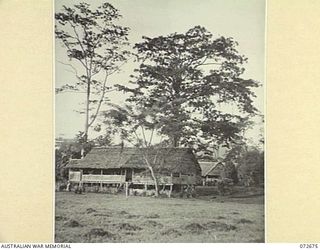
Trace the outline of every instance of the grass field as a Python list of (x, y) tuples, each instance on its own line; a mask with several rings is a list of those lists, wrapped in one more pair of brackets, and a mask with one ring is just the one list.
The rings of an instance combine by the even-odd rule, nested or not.
[(117, 195), (93, 193), (78, 194), (63, 192), (56, 192), (55, 242), (62, 242), (184, 242), (264, 242), (264, 211), (263, 196), (236, 199), (221, 197), (210, 199), (201, 199), (159, 198), (131, 196), (127, 198), (123, 195)]

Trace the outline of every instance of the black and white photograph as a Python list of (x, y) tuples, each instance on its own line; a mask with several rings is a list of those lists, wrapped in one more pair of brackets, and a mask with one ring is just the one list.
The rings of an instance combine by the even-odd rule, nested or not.
[(96, 0), (92, 1), (76, 0), (54, 0), (55, 126), (55, 201), (54, 238), (57, 243), (265, 243), (265, 238), (265, 140), (265, 26), (266, 0)]

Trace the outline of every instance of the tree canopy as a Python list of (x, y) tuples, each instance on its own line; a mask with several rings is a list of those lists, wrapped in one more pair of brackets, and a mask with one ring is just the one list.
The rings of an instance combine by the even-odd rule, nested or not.
[[(157, 129), (159, 133), (168, 137), (174, 146), (189, 146), (201, 144), (201, 138), (207, 142), (209, 141), (223, 143), (227, 143), (236, 139), (237, 135), (241, 132), (243, 123), (247, 117), (256, 113), (252, 98), (255, 96), (252, 88), (257, 87), (259, 83), (250, 79), (244, 79), (240, 76), (244, 73), (244, 64), (247, 60), (244, 56), (239, 54), (236, 48), (237, 43), (233, 38), (215, 37), (203, 27), (197, 26), (182, 34), (178, 33), (153, 38), (143, 37), (143, 41), (134, 45), (137, 52), (137, 58), (140, 64), (132, 78), (133, 87), (127, 86), (118, 86), (120, 90), (131, 93), (127, 101), (138, 106), (152, 109), (158, 125)], [(233, 105), (237, 108), (236, 113), (224, 112), (220, 105)]]

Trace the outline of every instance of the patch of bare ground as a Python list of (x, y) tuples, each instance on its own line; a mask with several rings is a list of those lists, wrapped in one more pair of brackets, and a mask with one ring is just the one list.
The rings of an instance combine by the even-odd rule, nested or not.
[(88, 241), (90, 241), (95, 238), (100, 238), (106, 242), (108, 242), (110, 240), (115, 240), (117, 238), (115, 234), (111, 233), (110, 232), (105, 230), (101, 228), (93, 228), (84, 235), (84, 237), (86, 237)]
[(146, 216), (145, 217), (149, 219), (150, 218), (151, 219), (160, 218), (159, 214), (153, 213), (150, 214)]
[(64, 221), (68, 219), (69, 218), (63, 217), (65, 216), (56, 215), (55, 218), (56, 223), (58, 221)]
[(92, 213), (97, 212), (96, 210), (92, 208), (88, 208), (87, 210), (86, 208), (86, 213), (88, 214)]
[(255, 223), (253, 221), (243, 218), (241, 219), (236, 223), (243, 224), (250, 224)]
[(114, 227), (121, 229), (119, 230), (134, 231), (138, 231), (142, 230), (142, 228), (134, 224), (128, 223), (124, 222), (126, 223), (113, 224), (113, 226), (116, 226)]
[(148, 227), (146, 228), (152, 227), (159, 228), (163, 228), (163, 224), (160, 223), (156, 221), (152, 220), (146, 220), (148, 221), (144, 221), (141, 225), (144, 227)]
[(94, 213), (93, 216), (98, 217), (112, 217), (112, 215), (103, 213)]
[(225, 231), (229, 231), (237, 229), (236, 228), (236, 226), (229, 224), (213, 221), (211, 221), (207, 223), (203, 226), (207, 229), (210, 230)]
[(220, 216), (216, 217), (216, 219), (225, 219), (227, 218), (223, 216)]
[(191, 223), (187, 225), (186, 225), (184, 229), (191, 232), (192, 233), (198, 233), (196, 234), (203, 233), (201, 232), (207, 229), (205, 227), (198, 223)]
[(76, 227), (82, 227), (82, 225), (76, 220), (71, 219), (67, 221), (63, 224), (67, 227), (73, 227), (71, 228)]
[(139, 218), (141, 217), (141, 215), (129, 214), (128, 214), (124, 217), (128, 218), (126, 219)]
[(129, 213), (123, 210), (118, 213), (121, 215), (128, 215)]
[(171, 229), (168, 229), (161, 231), (161, 235), (171, 235), (175, 237), (180, 236), (183, 234), (178, 230), (173, 228), (169, 228)]
[(214, 221), (211, 221), (203, 224), (195, 223), (191, 223), (185, 226), (185, 229), (191, 232), (192, 233), (197, 233), (197, 234), (201, 233), (206, 230), (225, 231), (235, 230), (237, 228), (233, 225)]

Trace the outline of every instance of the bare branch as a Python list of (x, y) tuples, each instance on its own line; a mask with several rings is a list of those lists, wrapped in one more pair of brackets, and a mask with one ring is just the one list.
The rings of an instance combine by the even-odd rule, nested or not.
[[(80, 38), (75, 26), (69, 21), (68, 21), (71, 26), (72, 27), (77, 38), (77, 40), (83, 52), (84, 54), (85, 52), (85, 50), (83, 46)], [(86, 57), (84, 57), (85, 63), (85, 68), (88, 69)]]
[(143, 126), (140, 125), (141, 128), (144, 141), (146, 147), (148, 147), (148, 146), (145, 134)]
[(154, 131), (156, 129), (153, 128), (151, 132), (151, 134), (149, 142), (148, 147), (150, 147), (152, 142)]
[(139, 136), (137, 134), (135, 130), (134, 133), (137, 139), (137, 142), (141, 141), (140, 140)]
[[(72, 50), (67, 41), (63, 40), (62, 41), (63, 43), (66, 48), (70, 51), (72, 51)], [(86, 68), (87, 68), (83, 61), (81, 59), (75, 58), (76, 59)], [(77, 39), (73, 37), (73, 38), (77, 40)]]
[(79, 76), (77, 69), (73, 66), (73, 65), (65, 63), (61, 61), (58, 61), (59, 63), (70, 67), (72, 68), (74, 73), (75, 73), (78, 78)]

